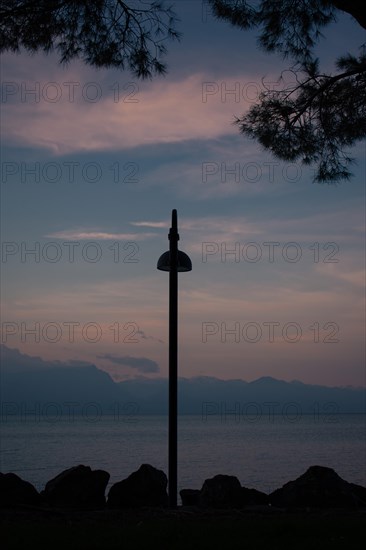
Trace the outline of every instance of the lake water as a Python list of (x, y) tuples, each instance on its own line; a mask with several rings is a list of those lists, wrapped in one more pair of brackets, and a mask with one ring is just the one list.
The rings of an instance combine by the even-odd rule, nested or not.
[[(366, 415), (349, 414), (332, 416), (303, 415), (295, 420), (278, 415), (258, 418), (229, 416), (223, 417), (180, 416), (179, 421), (179, 444), (178, 490), (185, 488), (201, 488), (203, 481), (219, 473), (237, 476), (243, 486), (255, 488), (268, 493), (302, 474), (310, 466), (316, 464), (331, 467), (345, 480), (366, 486)], [(1, 424), (1, 439), (0, 468), (2, 472), (14, 472), (24, 479), (33, 483), (38, 490), (43, 489), (46, 482), (63, 470), (79, 464), (89, 465), (94, 469), (105, 469), (111, 474), (110, 485), (126, 477), (145, 462), (168, 472), (168, 420), (166, 416), (144, 416), (128, 417), (107, 415), (92, 420), (88, 417), (37, 418), (32, 416), (26, 417), (6, 417)]]

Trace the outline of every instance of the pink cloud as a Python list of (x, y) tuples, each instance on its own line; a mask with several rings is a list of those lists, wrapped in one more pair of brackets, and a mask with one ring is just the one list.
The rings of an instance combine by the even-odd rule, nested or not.
[(45, 235), (46, 237), (58, 239), (79, 240), (123, 240), (121, 241), (130, 240), (134, 241), (137, 240), (143, 240), (157, 236), (155, 233), (112, 233), (100, 231), (76, 230), (64, 230)]
[[(126, 149), (143, 145), (178, 142), (194, 139), (210, 140), (225, 135), (234, 135), (238, 132), (231, 124), (235, 115), (241, 114), (250, 105), (263, 87), (258, 78), (241, 73), (219, 80), (210, 74), (196, 73), (177, 80), (169, 77), (146, 83), (137, 81), (121, 81), (121, 74), (115, 71), (97, 71), (84, 66), (80, 63), (72, 63), (66, 70), (59, 67), (54, 57), (5, 55), (3, 77), (4, 77), (3, 128), (9, 143), (34, 146), (46, 149), (57, 155), (80, 151), (86, 151)], [(237, 93), (231, 93), (232, 88), (237, 89)]]

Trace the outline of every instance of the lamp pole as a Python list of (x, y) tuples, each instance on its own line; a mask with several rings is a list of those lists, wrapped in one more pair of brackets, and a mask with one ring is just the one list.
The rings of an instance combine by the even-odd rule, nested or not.
[(178, 412), (177, 407), (177, 371), (178, 349), (178, 243), (179, 237), (177, 225), (177, 212), (174, 208), (172, 212), (172, 224), (169, 234), (170, 269), (169, 274), (169, 444), (169, 448), (168, 452), (169, 460), (168, 470), (169, 482), (169, 506), (173, 508), (177, 506), (177, 416)]
[(177, 390), (178, 378), (177, 374), (178, 354), (178, 272), (186, 272), (192, 270), (192, 264), (188, 255), (178, 249), (178, 243), (179, 239), (177, 219), (177, 211), (175, 208), (172, 212), (172, 221), (170, 231), (168, 236), (169, 240), (169, 251), (162, 254), (158, 261), (157, 268), (163, 271), (169, 271), (169, 426), (168, 459), (169, 497), (169, 505), (172, 509), (177, 507), (177, 420), (178, 415), (177, 396)]

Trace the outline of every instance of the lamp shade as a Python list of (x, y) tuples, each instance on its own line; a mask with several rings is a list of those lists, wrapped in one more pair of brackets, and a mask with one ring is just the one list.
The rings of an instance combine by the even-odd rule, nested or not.
[[(192, 263), (188, 255), (182, 251), (178, 250), (178, 261), (177, 272), (187, 272), (192, 270)], [(170, 271), (170, 250), (161, 255), (158, 261), (157, 265), (157, 269), (164, 271)]]

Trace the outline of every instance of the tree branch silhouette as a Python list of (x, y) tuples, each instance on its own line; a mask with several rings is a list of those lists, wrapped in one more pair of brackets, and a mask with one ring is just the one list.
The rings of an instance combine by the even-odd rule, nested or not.
[(93, 0), (89, 1), (75, 0), (25, 0), (11, 1), (7, 0), (0, 3), (0, 52), (9, 51), (20, 52), (22, 48), (33, 54), (38, 51), (50, 52), (57, 51), (61, 63), (66, 63), (78, 57), (85, 63), (95, 67), (115, 67), (121, 69), (128, 69), (138, 78), (146, 79), (166, 72), (166, 64), (161, 61), (167, 50), (165, 44), (166, 40), (178, 40), (181, 34), (175, 29), (178, 22), (177, 17), (171, 6), (166, 6), (164, 1), (132, 0), (128, 2), (120, 0)]
[(252, 28), (260, 29), (258, 40), (260, 46), (267, 52), (279, 52), (284, 58), (291, 57), (295, 62), (293, 71), (296, 76), (296, 85), (290, 85), (281, 91), (267, 89), (259, 95), (259, 103), (251, 107), (249, 111), (235, 121), (241, 133), (256, 140), (266, 149), (282, 160), (299, 160), (305, 164), (316, 164), (315, 181), (328, 183), (351, 178), (349, 167), (354, 161), (345, 150), (366, 136), (366, 55), (362, 51), (358, 57), (348, 54), (336, 60), (337, 74), (331, 75), (320, 72), (318, 60), (314, 58), (313, 48), (321, 36), (321, 29), (332, 22), (336, 21), (339, 10), (349, 13), (362, 27), (366, 29), (366, 4), (362, 1), (300, 0), (296, 2), (289, 0), (276, 1), (262, 0), (254, 6), (246, 0), (208, 0), (216, 17), (227, 21), (244, 30)]

